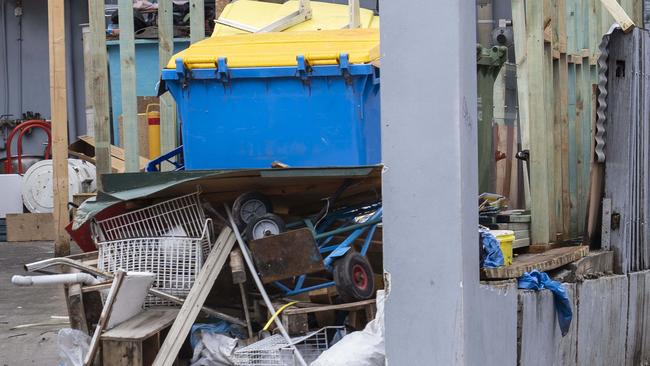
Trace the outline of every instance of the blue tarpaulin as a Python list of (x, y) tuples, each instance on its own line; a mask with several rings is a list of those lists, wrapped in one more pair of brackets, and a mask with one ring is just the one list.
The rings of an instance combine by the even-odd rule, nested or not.
[(521, 289), (537, 290), (548, 289), (553, 293), (555, 306), (558, 318), (558, 322), (563, 336), (567, 334), (571, 324), (572, 316), (571, 302), (563, 285), (560, 283), (551, 279), (546, 273), (533, 270), (534, 271), (524, 273), (518, 280), (518, 287)]
[(487, 230), (479, 229), (481, 244), (483, 247), (484, 256), (482, 264), (482, 268), (494, 268), (499, 267), (504, 265), (504, 257), (500, 245), (499, 240), (491, 233)]

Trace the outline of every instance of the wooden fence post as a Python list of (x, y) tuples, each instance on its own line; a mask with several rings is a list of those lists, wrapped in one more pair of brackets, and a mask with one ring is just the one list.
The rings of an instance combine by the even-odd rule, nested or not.
[(49, 69), (50, 75), (50, 91), (52, 138), (53, 177), (54, 220), (56, 234), (55, 249), (55, 256), (64, 256), (69, 255), (70, 249), (69, 237), (64, 228), (69, 222), (68, 206), (68, 130), (66, 70), (65, 5), (64, 0), (48, 0), (48, 7)]

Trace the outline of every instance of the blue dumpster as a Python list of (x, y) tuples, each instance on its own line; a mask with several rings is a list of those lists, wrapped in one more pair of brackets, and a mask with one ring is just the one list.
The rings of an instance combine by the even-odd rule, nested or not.
[(379, 31), (366, 29), (288, 33), (257, 34), (217, 37), (200, 42), (175, 56), (162, 74), (163, 86), (170, 91), (177, 103), (180, 117), (185, 168), (190, 170), (213, 169), (267, 168), (277, 161), (293, 167), (323, 167), (373, 165), (381, 162), (380, 146), (379, 69), (371, 63), (379, 57)]

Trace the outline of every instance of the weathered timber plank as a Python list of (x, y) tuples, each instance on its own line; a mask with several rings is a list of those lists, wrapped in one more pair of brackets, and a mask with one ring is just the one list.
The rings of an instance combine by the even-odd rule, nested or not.
[[(557, 227), (558, 217), (557, 215), (558, 203), (556, 191), (561, 191), (561, 187), (557, 187), (556, 170), (555, 166), (559, 161), (555, 141), (560, 129), (556, 128), (555, 117), (555, 60), (553, 54), (555, 43), (544, 44), (544, 90), (545, 94), (544, 103), (544, 107), (546, 114), (545, 122), (546, 130), (547, 167), (548, 193), (546, 198), (546, 202), (548, 206), (549, 222), (549, 242), (555, 242), (557, 239)], [(556, 26), (555, 13), (551, 0), (544, 0), (544, 23), (546, 28), (551, 30), (551, 34), (554, 34)]]
[[(123, 143), (125, 154), (125, 166), (126, 172), (135, 172), (139, 170), (138, 158), (139, 158), (138, 138), (139, 134), (138, 127), (136, 85), (134, 24), (131, 21), (120, 23), (119, 51), (120, 55), (120, 70), (122, 90), (121, 96), (122, 114), (125, 132), (125, 139)], [(133, 19), (133, 4), (132, 0), (119, 0), (118, 3), (120, 19)]]
[(202, 269), (196, 279), (189, 293), (158, 354), (153, 364), (156, 366), (171, 366), (174, 362), (184, 342), (186, 337), (189, 333), (192, 325), (196, 319), (214, 283), (221, 272), (224, 265), (235, 242), (235, 235), (229, 227), (225, 227), (220, 234)]
[(148, 309), (102, 334), (101, 340), (135, 340), (142, 341), (168, 327), (173, 323), (177, 316), (179, 310), (172, 308), (165, 308), (161, 309)]
[[(519, 128), (521, 139), (521, 149), (524, 150), (530, 149), (530, 122), (529, 99), (528, 67), (527, 54), (527, 37), (525, 4), (525, 0), (512, 0), (513, 30), (517, 79), (518, 105), (518, 112)], [(528, 175), (528, 162), (523, 162), (524, 207), (529, 210), (531, 206), (530, 183)]]
[(526, 272), (536, 269), (540, 271), (546, 271), (557, 268), (584, 257), (589, 252), (588, 247), (584, 246), (578, 246), (576, 247), (562, 247), (549, 250), (543, 253), (533, 254), (522, 254), (515, 258), (512, 265), (486, 269), (481, 270), (482, 277), (489, 279), (497, 279), (518, 278)]
[[(634, 21), (630, 17), (626, 12), (624, 8), (614, 0), (600, 0), (605, 8), (611, 15), (614, 19), (621, 27), (626, 32), (632, 29), (635, 25)], [(624, 0), (622, 1), (628, 2), (628, 0)], [(628, 6), (629, 9), (632, 6)]]
[[(549, 179), (550, 175), (549, 168), (549, 145), (546, 103), (535, 102), (529, 104), (530, 152), (530, 176), (532, 229), (531, 238), (533, 243), (545, 244), (551, 242), (551, 214), (549, 210)], [(543, 1), (526, 2), (526, 14), (528, 78), (528, 96), (530, 101), (546, 101), (546, 89), (545, 77), (546, 73), (539, 70), (545, 70), (544, 31)]]
[(50, 88), (51, 124), (51, 144), (53, 167), (53, 222), (55, 233), (55, 256), (65, 256), (70, 254), (70, 238), (65, 228), (69, 222), (68, 199), (68, 156), (67, 152), (68, 140), (67, 80), (66, 59), (65, 2), (61, 0), (48, 0), (48, 36)]
[[(172, 0), (159, 0), (158, 16), (159, 38), (159, 66), (161, 70), (165, 67), (170, 58), (172, 57), (174, 49), (173, 36), (173, 5)], [(177, 146), (176, 104), (170, 93), (167, 92), (160, 96), (160, 119), (161, 127), (160, 131), (161, 135), (160, 139), (161, 143), (161, 153), (163, 154), (172, 150)], [(171, 164), (167, 163), (163, 163), (160, 170), (167, 170), (171, 169)]]
[(43, 241), (56, 240), (56, 235), (52, 213), (27, 213), (25, 214), (7, 214), (6, 218), (7, 234), (7, 242)]
[(92, 66), (90, 75), (85, 76), (91, 81), (93, 86), (92, 90), (93, 94), (92, 105), (94, 109), (94, 136), (97, 142), (96, 148), (97, 188), (101, 191), (102, 180), (98, 178), (100, 175), (111, 173), (110, 134), (111, 128), (109, 118), (108, 74), (105, 23), (105, 16), (104, 1), (96, 0), (88, 0), (90, 36), (89, 38), (90, 46), (90, 53)]

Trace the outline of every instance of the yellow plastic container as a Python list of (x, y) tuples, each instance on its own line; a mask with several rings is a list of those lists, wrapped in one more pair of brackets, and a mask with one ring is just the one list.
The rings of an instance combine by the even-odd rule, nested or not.
[(514, 231), (508, 230), (491, 230), (491, 233), (499, 240), (501, 249), (504, 257), (504, 265), (511, 265), (513, 261), (513, 243), (515, 239)]

